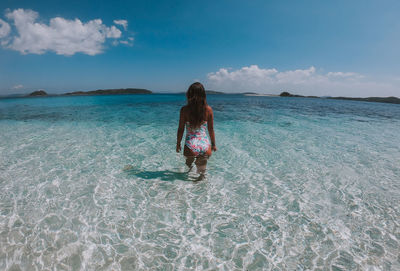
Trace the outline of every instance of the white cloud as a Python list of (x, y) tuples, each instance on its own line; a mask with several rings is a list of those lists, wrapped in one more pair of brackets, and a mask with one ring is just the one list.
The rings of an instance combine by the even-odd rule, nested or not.
[(13, 85), (12, 89), (16, 90), (20, 89), (24, 87), (22, 84), (19, 84), (14, 86)]
[(118, 40), (118, 41), (116, 40), (111, 43), (115, 46), (116, 46), (120, 44), (123, 44), (127, 46), (132, 47), (133, 45), (134, 38), (132, 37), (128, 37), (128, 39), (126, 40)]
[(0, 20), (0, 38), (4, 38), (4, 37), (8, 36), (9, 32), (10, 34), (10, 29), (11, 29), (9, 24), (1, 19)]
[(364, 76), (360, 74), (352, 72), (328, 72), (326, 75), (329, 77), (334, 77), (351, 78), (356, 78), (361, 79), (359, 78), (364, 78)]
[(241, 68), (236, 70), (222, 68), (215, 72), (212, 72), (207, 75), (207, 84), (210, 89), (221, 90), (233, 92), (257, 91), (261, 93), (273, 93), (277, 94), (283, 91), (287, 91), (298, 94), (308, 95), (363, 96), (400, 96), (400, 87), (388, 82), (378, 82), (369, 80), (364, 76), (360, 74), (351, 72), (333, 72), (323, 73), (319, 72), (312, 66), (307, 69), (303, 69), (280, 71), (274, 68), (264, 69), (254, 65), (250, 66)]
[(118, 25), (119, 25), (123, 26), (124, 30), (127, 30), (128, 25), (128, 21), (126, 20), (114, 20), (113, 22)]
[(10, 35), (13, 37), (6, 42), (3, 41), (2, 45), (7, 48), (15, 50), (25, 54), (31, 53), (36, 54), (42, 54), (48, 51), (53, 51), (57, 54), (62, 55), (72, 55), (79, 52), (90, 55), (95, 55), (103, 52), (106, 40), (110, 38), (115, 39), (121, 38), (122, 34), (121, 30), (114, 26), (109, 27), (103, 24), (101, 19), (91, 20), (85, 23), (78, 19), (70, 20), (59, 17), (51, 18), (48, 24), (37, 22), (39, 15), (37, 12), (31, 10), (18, 9), (6, 13), (6, 16), (15, 26), (18, 35)]
[(121, 32), (119, 29), (114, 26), (109, 27), (111, 28), (106, 27), (105, 30), (106, 28), (106, 37), (109, 38), (120, 38), (122, 33)]

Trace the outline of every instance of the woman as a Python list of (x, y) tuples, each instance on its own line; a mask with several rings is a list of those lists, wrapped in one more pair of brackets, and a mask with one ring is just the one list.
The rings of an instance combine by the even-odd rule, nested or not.
[[(204, 176), (206, 168), (207, 160), (211, 155), (212, 152), (217, 150), (215, 143), (215, 136), (213, 126), (213, 112), (211, 107), (207, 105), (206, 99), (206, 95), (204, 87), (201, 83), (196, 82), (189, 87), (186, 94), (187, 100), (187, 105), (182, 107), (180, 111), (180, 117), (177, 135), (177, 140), (176, 151), (180, 153), (181, 147), (181, 142), (185, 126), (186, 124), (186, 136), (184, 148), (184, 155), (186, 158), (186, 164), (190, 169), (194, 160), (197, 167), (197, 172)], [(207, 135), (206, 129), (208, 129), (209, 137)]]

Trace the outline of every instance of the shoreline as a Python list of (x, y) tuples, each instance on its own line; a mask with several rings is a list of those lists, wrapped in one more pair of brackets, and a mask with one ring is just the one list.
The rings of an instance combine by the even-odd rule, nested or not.
[[(89, 91), (80, 91), (70, 92), (59, 94), (48, 94), (42, 90), (33, 92), (29, 94), (24, 94), (8, 95), (0, 96), (0, 100), (3, 99), (26, 98), (61, 97), (90, 96), (125, 95), (163, 95), (167, 94), (174, 95), (184, 95), (186, 92), (154, 92), (146, 89), (130, 88), (124, 89), (110, 89), (102, 90), (104, 89)], [(400, 98), (392, 96), (388, 97), (367, 97), (363, 98), (359, 97), (345, 97), (341, 96), (337, 97), (325, 96), (322, 97), (318, 96), (307, 96), (292, 94), (288, 92), (283, 92), (279, 95), (275, 94), (263, 94), (252, 92), (229, 93), (211, 90), (207, 90), (207, 95), (239, 95), (251, 97), (271, 97), (294, 98), (310, 98), (332, 100), (344, 100), (353, 101), (374, 102), (381, 103), (400, 104)]]

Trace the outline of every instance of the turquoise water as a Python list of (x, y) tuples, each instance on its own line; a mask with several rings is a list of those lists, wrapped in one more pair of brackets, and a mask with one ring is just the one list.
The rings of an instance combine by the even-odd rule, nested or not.
[(208, 100), (215, 113), (215, 129), (218, 151), (210, 158), (206, 180), (194, 183), (195, 171), (187, 173), (182, 155), (175, 153), (176, 132), (180, 107), (185, 103), (184, 95), (122, 95), (118, 96), (104, 96), (4, 99), (0, 101), (0, 270), (27, 270), (273, 270), (400, 270), (400, 105), (301, 98), (253, 97), (237, 95), (209, 95)]

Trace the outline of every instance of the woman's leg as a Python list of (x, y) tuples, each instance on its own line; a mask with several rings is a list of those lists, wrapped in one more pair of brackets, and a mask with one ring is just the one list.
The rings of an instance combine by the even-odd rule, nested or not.
[(186, 166), (187, 164), (190, 169), (194, 159), (197, 169), (197, 173), (204, 175), (206, 168), (208, 158), (212, 155), (211, 146), (204, 155), (201, 155), (196, 157), (195, 155), (185, 144), (184, 150), (184, 154), (186, 158)]
[(198, 156), (196, 159), (195, 163), (197, 168), (197, 173), (202, 174), (204, 174), (206, 170), (207, 160), (208, 160), (208, 156)]
[(191, 156), (187, 156), (186, 159), (186, 165), (191, 169), (192, 165), (193, 161), (194, 163), (195, 157)]
[(196, 162), (195, 162), (197, 169), (197, 173), (204, 175), (204, 174), (206, 170), (207, 161), (209, 157), (210, 157), (212, 153), (211, 146), (209, 146), (209, 147), (205, 153), (204, 155), (201, 155), (196, 158)]
[(195, 157), (195, 156), (191, 150), (190, 150), (185, 144), (183, 153), (186, 158), (186, 164), (189, 168), (190, 170), (192, 166), (193, 161), (194, 163)]

